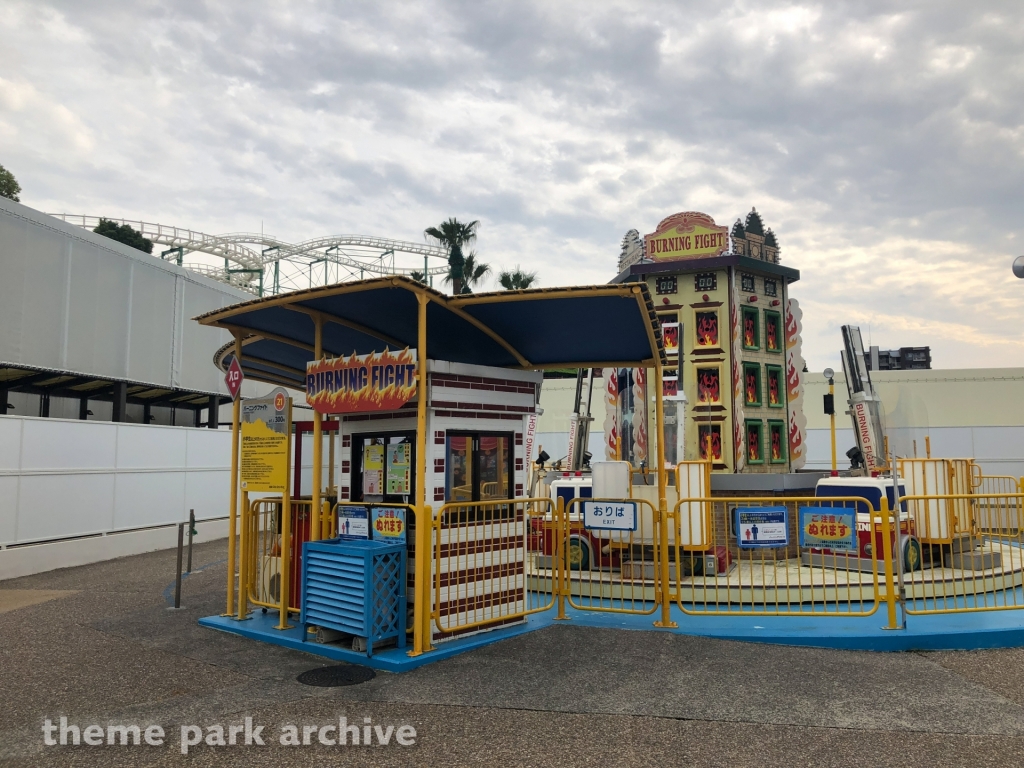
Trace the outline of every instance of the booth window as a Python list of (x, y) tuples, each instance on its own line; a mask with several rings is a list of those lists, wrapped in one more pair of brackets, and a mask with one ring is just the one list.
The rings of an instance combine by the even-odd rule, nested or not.
[(781, 408), (785, 406), (783, 389), (784, 383), (781, 366), (775, 365), (766, 365), (767, 391), (767, 403), (768, 407), (777, 408)]
[(745, 292), (754, 293), (755, 291), (755, 279), (753, 275), (745, 275), (741, 275), (741, 290)]
[(770, 352), (783, 352), (782, 328), (781, 317), (780, 313), (769, 310), (765, 310), (765, 342), (766, 350)]
[(356, 434), (351, 436), (352, 458), (352, 468), (351, 501), (361, 501), (391, 503), (408, 503), (415, 495), (415, 433), (411, 432), (396, 433), (380, 433)]
[(777, 297), (777, 281), (765, 278), (764, 281), (764, 292), (766, 296), (773, 297)]
[(761, 421), (748, 420), (745, 424), (746, 444), (746, 456), (748, 464), (764, 464), (763, 436), (763, 425)]
[(786, 435), (785, 422), (772, 420), (769, 423), (769, 458), (771, 463), (785, 463), (787, 459), (786, 454)]
[(750, 307), (743, 307), (741, 315), (742, 321), (743, 347), (746, 349), (760, 349), (760, 339), (759, 318), (757, 309)]
[(746, 405), (755, 406), (760, 406), (762, 402), (762, 394), (760, 365), (756, 363), (743, 363), (744, 390), (744, 400)]
[(508, 499), (512, 498), (511, 471), (513, 456), (512, 433), (454, 433), (449, 431), (447, 435), (446, 480), (446, 496), (449, 502), (470, 502)]

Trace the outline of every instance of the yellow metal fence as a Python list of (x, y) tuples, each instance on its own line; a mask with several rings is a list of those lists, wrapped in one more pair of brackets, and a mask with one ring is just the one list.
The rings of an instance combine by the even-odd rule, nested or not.
[[(855, 497), (831, 498), (788, 497), (691, 498), (679, 500), (674, 512), (673, 581), (675, 599), (680, 610), (686, 614), (743, 615), (803, 615), (866, 616), (874, 613), (885, 594), (891, 563), (886, 568), (887, 547), (870, 546), (866, 559), (832, 549), (800, 548), (798, 527), (801, 507), (824, 519), (821, 524), (834, 526), (836, 536), (850, 536), (849, 525), (875, 532), (877, 540), (888, 542), (895, 523), (890, 513), (869, 512), (871, 505), (866, 499)], [(784, 545), (778, 537), (759, 545), (756, 529), (752, 540), (741, 534), (741, 519), (768, 521), (761, 523), (762, 532), (770, 526), (779, 527), (783, 518), (788, 528)]]
[[(970, 493), (903, 495), (894, 515), (884, 498), (878, 511), (863, 497), (708, 497), (706, 493), (678, 499), (667, 514), (667, 540), (657, 506), (644, 499), (574, 499), (566, 505), (544, 498), (448, 503), (433, 511), (427, 506), (429, 566), (422, 626), (436, 639), (516, 622), (530, 614), (555, 609), (562, 619), (567, 605), (580, 610), (651, 615), (673, 603), (684, 615), (869, 616), (886, 606), (889, 626), (896, 627), (896, 606), (902, 603), (905, 615), (1024, 608), (1024, 497), (1017, 478), (981, 475), (967, 469), (956, 479), (942, 472), (953, 488), (970, 478)], [(250, 605), (280, 610), (282, 581), (288, 579), (288, 611), (299, 611), (293, 548), (287, 541), (280, 497), (252, 500), (243, 519), (240, 571)], [(825, 548), (799, 547), (800, 509), (850, 522), (852, 512), (859, 547), (855, 555)], [(788, 541), (760, 547), (738, 539), (737, 513), (769, 513), (785, 509)], [(305, 541), (316, 526), (323, 537), (337, 536), (337, 508), (314, 518), (310, 501), (292, 501), (288, 534)], [(632, 530), (602, 530), (586, 520), (585, 503), (592, 514), (636, 507)], [(414, 561), (410, 561), (409, 600), (416, 594)], [(414, 508), (395, 504), (405, 510), (407, 526), (415, 525)]]
[[(977, 493), (969, 494), (948, 494), (940, 496), (907, 496), (900, 500), (908, 510), (921, 546), (922, 568), (903, 575), (903, 589), (907, 614), (926, 614), (1000, 610), (1024, 608), (1024, 598), (1020, 591), (1024, 569), (1024, 540), (1021, 523), (1024, 493)], [(928, 534), (937, 530), (949, 533), (934, 538)]]
[[(658, 510), (648, 501), (641, 499), (589, 499), (575, 498), (565, 507), (555, 555), (565, 568), (561, 586), (571, 607), (593, 611), (652, 614), (658, 609), (662, 587), (660, 537), (658, 533)], [(635, 519), (635, 528), (631, 530), (604, 530), (586, 527), (584, 518), (586, 505), (598, 520), (607, 516), (624, 515)]]
[[(512, 500), (446, 503), (435, 511), (432, 524), (433, 572), (433, 590), (430, 602), (433, 624), (443, 637), (517, 621), (529, 614), (553, 608), (555, 600), (555, 588), (543, 590), (544, 581), (531, 577), (541, 555), (536, 532), (546, 525), (560, 525), (558, 511), (549, 498), (529, 498)], [(547, 583), (556, 584), (561, 577), (555, 558), (548, 570), (552, 572)]]

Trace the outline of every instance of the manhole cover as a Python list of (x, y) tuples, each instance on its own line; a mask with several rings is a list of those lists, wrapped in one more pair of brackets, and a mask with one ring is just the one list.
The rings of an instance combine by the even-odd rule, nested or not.
[(371, 668), (353, 665), (339, 665), (318, 668), (309, 670), (299, 675), (297, 681), (305, 685), (320, 687), (339, 687), (360, 684), (375, 678), (375, 671)]

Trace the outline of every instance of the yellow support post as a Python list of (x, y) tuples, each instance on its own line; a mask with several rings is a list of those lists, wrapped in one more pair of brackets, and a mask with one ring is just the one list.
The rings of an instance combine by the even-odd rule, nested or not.
[(565, 523), (565, 501), (562, 496), (558, 496), (555, 507), (555, 515), (553, 520), (554, 536), (552, 551), (552, 588), (557, 598), (557, 611), (556, 620), (569, 620), (565, 612), (565, 603), (568, 590), (568, 576), (566, 572), (565, 563), (566, 554), (564, 548), (567, 530)]
[[(237, 527), (238, 523), (239, 457), (240, 403), (241, 392), (238, 397), (234, 398), (232, 414), (232, 428), (231, 477), (229, 523), (226, 616), (234, 616), (235, 576)], [(234, 334), (235, 342), (235, 357), (240, 360), (241, 352), (241, 338), (238, 334)], [(212, 407), (210, 413), (210, 421), (218, 417)]]
[(434, 551), (430, 544), (432, 540), (433, 524), (433, 513), (431, 505), (424, 505), (424, 518), (429, 522), (431, 534), (427, 536), (427, 546), (430, 551), (430, 559), (428, 559), (427, 576), (424, 580), (422, 591), (423, 610), (422, 629), (424, 640), (424, 651), (432, 651), (431, 636), (431, 624), (433, 615), (432, 592), (434, 583), (432, 571), (429, 565), (433, 560)]
[(673, 628), (679, 626), (671, 618), (671, 590), (669, 584), (669, 567), (668, 552), (669, 530), (669, 516), (667, 500), (667, 474), (665, 466), (664, 425), (663, 371), (659, 358), (655, 365), (656, 429), (656, 448), (659, 506), (658, 523), (659, 527), (658, 536), (660, 540), (659, 561), (662, 615), (660, 621), (655, 622), (655, 626)]
[[(322, 487), (323, 439), (322, 423), (323, 417), (319, 411), (313, 410), (313, 444), (312, 497), (310, 529), (310, 540), (321, 540), (322, 527), (321, 508)], [(316, 314), (313, 318), (314, 322), (314, 359), (318, 361), (323, 358), (322, 337), (323, 322), (320, 315)]]
[(417, 429), (415, 480), (416, 484), (415, 503), (416, 526), (415, 537), (414, 618), (413, 650), (408, 655), (416, 656), (432, 649), (430, 642), (430, 581), (432, 556), (431, 545), (432, 513), (426, 502), (427, 400), (428, 396), (427, 379), (427, 307), (430, 299), (425, 293), (417, 292), (418, 306), (418, 332), (417, 355), (418, 372)]
[[(887, 497), (883, 494), (881, 501), (882, 533), (887, 612), (888, 624), (885, 629), (898, 629), (896, 610), (897, 593), (893, 569), (893, 557), (891, 536), (893, 531), (890, 522), (890, 512)], [(897, 519), (897, 531), (899, 526)]]
[[(288, 622), (288, 610), (290, 598), (290, 593), (292, 520), (291, 499), (291, 474), (290, 470), (286, 475), (285, 487), (282, 495), (281, 520), (281, 548), (279, 578), (280, 592), (279, 622), (275, 629), (282, 630), (293, 628)], [(289, 458), (289, 465), (292, 454), (292, 403), (291, 398), (287, 398), (286, 407), (286, 417), (287, 421), (285, 431), (288, 439), (286, 454)]]

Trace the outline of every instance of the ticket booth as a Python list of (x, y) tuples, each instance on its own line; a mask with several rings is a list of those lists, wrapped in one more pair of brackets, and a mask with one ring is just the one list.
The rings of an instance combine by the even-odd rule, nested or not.
[[(654, 369), (658, 394), (664, 354), (658, 322), (645, 285), (622, 285), (520, 291), (448, 297), (410, 279), (398, 276), (318, 288), (252, 301), (197, 317), (200, 323), (230, 330), (235, 341), (220, 350), (215, 361), (223, 371), (237, 365), (247, 377), (288, 388), (296, 401), (312, 408), (311, 419), (294, 430), (297, 453), (308, 431), (312, 464), (307, 488), (302, 455), (293, 455), (293, 476), (281, 499), (281, 508), (299, 510), (299, 517), (282, 516), (282, 524), (257, 520), (252, 509), (239, 503), (237, 457), (233, 462), (232, 531), (240, 514), (240, 538), (229, 537), (229, 560), (237, 550), (244, 561), (280, 527), (283, 550), (290, 559), (278, 623), (265, 639), (284, 637), (307, 612), (302, 585), (308, 576), (301, 557), (312, 552), (320, 563), (334, 550), (315, 544), (357, 539), (405, 544), (405, 588), (414, 657), (447, 640), (522, 621), (527, 613), (526, 560), (530, 499), (524, 499), (532, 440), (529, 429), (535, 420), (545, 368), (627, 365)], [(244, 566), (238, 587), (229, 576), (228, 613), (242, 621), (251, 614), (254, 562)], [(590, 332), (586, 336), (551, 333), (586, 316)], [(664, 417), (660, 396), (655, 407), (659, 421)], [(259, 634), (252, 624), (242, 633)]]

